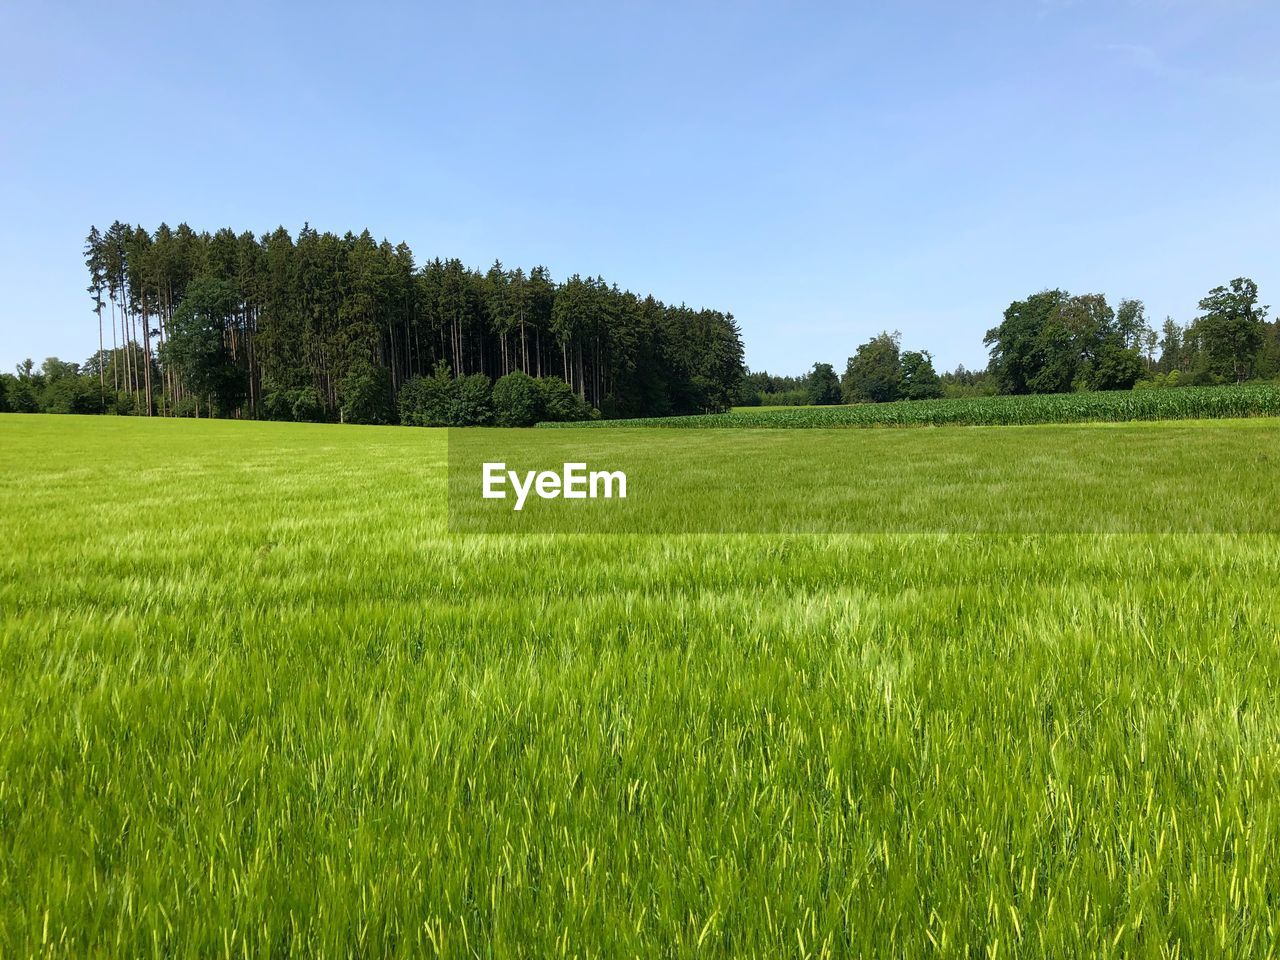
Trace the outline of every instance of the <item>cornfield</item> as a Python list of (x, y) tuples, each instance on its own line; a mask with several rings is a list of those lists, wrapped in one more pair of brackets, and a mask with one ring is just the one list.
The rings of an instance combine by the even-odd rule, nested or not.
[(1280, 384), (1247, 384), (1158, 390), (984, 397), (942, 400), (899, 401), (893, 403), (763, 409), (739, 409), (730, 413), (571, 424), (539, 424), (543, 427), (619, 425), (695, 428), (715, 427), (792, 428), (945, 426), (949, 425), (1024, 425), (1081, 422), (1111, 422), (1280, 416)]

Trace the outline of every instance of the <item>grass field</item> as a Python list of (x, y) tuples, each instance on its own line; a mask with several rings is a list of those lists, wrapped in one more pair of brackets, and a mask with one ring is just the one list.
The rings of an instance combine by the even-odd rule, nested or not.
[(445, 432), (426, 429), (0, 415), (0, 957), (521, 956), (534, 957), (1269, 956), (1280, 939), (1280, 537), (1273, 535), (454, 536), (445, 533)]
[[(919, 429), (665, 429), (449, 430), (449, 529), (455, 532), (632, 533), (948, 533), (1280, 533), (1280, 418)], [(496, 462), (558, 473), (566, 462), (585, 462), (627, 474), (631, 495), (627, 500), (534, 500), (515, 513), (511, 500), (479, 497), (484, 462)]]
[[(797, 428), (970, 425), (1022, 425), (1085, 422), (1116, 422), (1280, 416), (1280, 383), (1251, 383), (1238, 385), (1082, 393), (1000, 396), (803, 407), (738, 407), (727, 413), (695, 416), (596, 421), (590, 427), (647, 426), (690, 428), (724, 427)], [(581, 427), (587, 424), (540, 423), (547, 428)]]

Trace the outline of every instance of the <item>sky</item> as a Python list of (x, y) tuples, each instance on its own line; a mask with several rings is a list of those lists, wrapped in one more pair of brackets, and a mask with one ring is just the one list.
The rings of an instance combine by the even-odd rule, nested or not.
[(842, 366), (858, 344), (883, 330), (900, 330), (904, 348), (931, 350), (939, 369), (985, 366), (984, 335), (1011, 301), (1047, 287), (1145, 300), (1150, 320), (1190, 320), (1207, 290), (1242, 274), (1258, 281), (1264, 302), (1280, 302), (1280, 5), (1266, 0), (1027, 0), (1004, 2), (377, 4), (3, 3), (0, 20), (0, 369), (52, 355), (82, 361), (98, 346), (81, 249), (90, 224), (186, 222), (198, 230), (347, 229), (410, 244), (419, 260), (456, 256), (474, 267), (547, 265), (556, 279), (588, 273), (669, 302), (728, 310), (740, 321), (750, 368), (800, 374), (818, 360)]

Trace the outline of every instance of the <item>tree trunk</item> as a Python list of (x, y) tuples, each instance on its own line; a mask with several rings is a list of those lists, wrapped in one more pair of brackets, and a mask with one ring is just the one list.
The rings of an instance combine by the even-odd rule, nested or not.
[(114, 298), (111, 301), (112, 324), (113, 330), (113, 378), (114, 392), (118, 395), (119, 389), (119, 359), (117, 339), (115, 303)]
[[(105, 402), (105, 370), (103, 365), (105, 361), (104, 355), (104, 344), (102, 314), (102, 306), (100, 300), (96, 304), (96, 309), (99, 331), (99, 347), (98, 360), (100, 383), (100, 398)], [(100, 289), (98, 294), (100, 297)]]
[(152, 416), (151, 352), (150, 335), (148, 315), (145, 308), (141, 315), (144, 339), (144, 373), (146, 410), (147, 416)]

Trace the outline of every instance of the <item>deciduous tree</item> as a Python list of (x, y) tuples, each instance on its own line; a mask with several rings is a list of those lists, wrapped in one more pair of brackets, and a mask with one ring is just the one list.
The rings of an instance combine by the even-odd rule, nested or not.
[(846, 402), (888, 402), (900, 398), (902, 372), (900, 352), (900, 333), (893, 333), (884, 332), (858, 347), (855, 355), (849, 358), (841, 385)]
[(1258, 286), (1249, 278), (1236, 278), (1227, 286), (1215, 287), (1199, 304), (1200, 314), (1194, 322), (1193, 329), (1212, 373), (1220, 378), (1240, 382), (1249, 377), (1265, 338), (1265, 319), (1269, 308), (1258, 304)]

